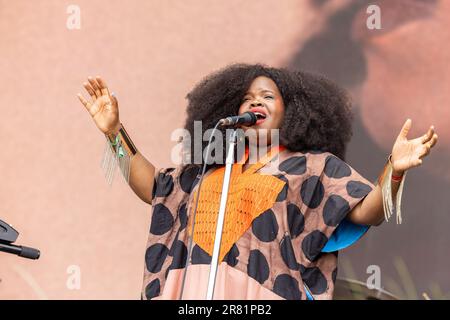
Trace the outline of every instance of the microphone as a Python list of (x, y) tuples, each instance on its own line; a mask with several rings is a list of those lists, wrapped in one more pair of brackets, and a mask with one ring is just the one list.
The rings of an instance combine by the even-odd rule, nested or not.
[(244, 125), (247, 126), (251, 126), (255, 124), (257, 120), (255, 113), (251, 112), (246, 112), (242, 114), (237, 116), (232, 116), (225, 118), (219, 120), (220, 125), (223, 126), (240, 126)]
[(36, 249), (28, 247), (22, 246), (18, 246), (11, 244), (4, 243), (0, 243), (0, 251), (1, 251), (17, 255), (21, 257), (34, 260), (39, 258), (40, 256), (40, 251)]
[(18, 239), (19, 234), (12, 226), (1, 220), (0, 221), (0, 252), (4, 252), (17, 255), (24, 258), (31, 259), (38, 259), (40, 256), (40, 251), (36, 249), (23, 246), (16, 245), (12, 244)]

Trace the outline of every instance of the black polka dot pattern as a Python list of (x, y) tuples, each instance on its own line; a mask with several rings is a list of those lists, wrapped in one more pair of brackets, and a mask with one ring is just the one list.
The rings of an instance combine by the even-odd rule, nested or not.
[(324, 293), (327, 289), (327, 281), (325, 277), (318, 267), (312, 267), (310, 268), (302, 268), (301, 276), (304, 282), (308, 287), (310, 290), (312, 294), (316, 295)]
[(325, 165), (324, 172), (328, 177), (337, 179), (350, 176), (351, 174), (351, 170), (349, 166), (343, 161), (335, 156), (331, 155), (330, 155), (326, 158), (325, 163)]
[(191, 264), (210, 264), (212, 259), (212, 258), (209, 254), (196, 244), (195, 244), (192, 249), (191, 258)]
[(306, 236), (303, 240), (301, 245), (303, 252), (307, 258), (311, 261), (314, 261), (321, 252), (322, 248), (324, 247), (328, 240), (328, 238), (323, 233), (318, 230), (314, 230)]
[(178, 240), (174, 243), (173, 258), (172, 262), (169, 268), (172, 269), (181, 269), (185, 267), (186, 266), (187, 256), (187, 247), (182, 241)]
[(329, 226), (337, 226), (345, 217), (350, 210), (350, 207), (348, 201), (338, 195), (331, 195), (327, 200), (324, 206), (323, 213), (323, 218), (325, 223)]
[(147, 248), (145, 256), (146, 266), (147, 270), (152, 273), (156, 273), (160, 271), (161, 271), (162, 266), (168, 254), (169, 249), (164, 245), (162, 244), (157, 243)]
[(288, 274), (281, 274), (275, 279), (273, 288), (273, 292), (284, 298), (288, 300), (300, 300), (302, 296), (301, 292), (299, 288), (299, 284), (297, 280)]
[(291, 175), (300, 175), (305, 173), (306, 171), (306, 157), (304, 156), (297, 156), (295, 157), (291, 157), (284, 161), (280, 163), (279, 168), (280, 171), (283, 171)]
[(346, 186), (347, 191), (350, 196), (354, 198), (361, 198), (367, 195), (372, 189), (370, 186), (362, 182), (358, 181), (349, 181)]
[(270, 242), (277, 238), (276, 237), (279, 229), (279, 227), (274, 213), (270, 208), (253, 220), (252, 225), (252, 230), (254, 234), (260, 241), (266, 242)]
[(267, 261), (263, 254), (259, 250), (255, 249), (250, 251), (250, 253), (247, 268), (247, 272), (249, 276), (257, 281), (262, 285), (269, 277), (269, 266)]
[(153, 212), (150, 229), (150, 232), (155, 235), (162, 235), (167, 232), (173, 227), (174, 221), (172, 214), (168, 208), (162, 204), (158, 204), (154, 206)]
[(296, 238), (299, 235), (304, 231), (304, 217), (297, 205), (296, 205), (292, 203), (287, 206), (287, 215), (289, 230), (290, 234), (292, 238)]
[(287, 236), (284, 236), (281, 242), (280, 247), (281, 255), (283, 260), (288, 267), (288, 268), (293, 270), (297, 270), (299, 269), (299, 265), (296, 259), (292, 243), (290, 238), (289, 235), (285, 235)]
[(312, 209), (317, 208), (320, 204), (324, 196), (324, 187), (318, 176), (312, 176), (305, 180), (302, 184), (300, 192), (302, 200), (308, 207)]
[(178, 241), (179, 233), (179, 231), (178, 231), (173, 242), (172, 243), (172, 244), (168, 253), (169, 256), (173, 256), (174, 254), (175, 249), (177, 241)]
[(182, 190), (187, 193), (190, 193), (195, 186), (197, 182), (197, 176), (200, 170), (198, 167), (189, 167), (181, 173), (180, 178), (180, 185)]
[(238, 261), (238, 257), (240, 253), (238, 248), (235, 243), (233, 245), (229, 251), (225, 256), (223, 260), (227, 262), (227, 264), (233, 267), (234, 267), (237, 265)]
[(157, 184), (157, 180), (155, 177), (154, 179), (152, 191), (152, 200), (154, 199), (156, 195)]
[(336, 282), (337, 274), (338, 269), (336, 268), (335, 268), (332, 273), (332, 280), (334, 284)]
[(305, 267), (302, 265), (300, 265), (299, 270), (301, 274), (305, 271)]
[(159, 279), (155, 279), (148, 284), (145, 289), (145, 294), (147, 299), (151, 299), (155, 297), (159, 296), (160, 292), (160, 283)]
[[(154, 194), (157, 197), (167, 197), (172, 191), (174, 186), (174, 182), (172, 176), (169, 174), (164, 172), (160, 172), (156, 180), (156, 188)], [(155, 184), (154, 187), (155, 189)]]
[(184, 229), (187, 225), (188, 218), (187, 215), (186, 203), (185, 203), (181, 205), (178, 211), (178, 215), (180, 222), (180, 227), (179, 229), (180, 231)]
[(288, 192), (289, 187), (289, 183), (287, 178), (282, 175), (278, 175), (277, 178), (285, 182), (285, 184), (280, 192), (277, 197), (276, 202), (280, 202), (286, 200)]
[[(284, 299), (298, 299), (305, 298), (303, 287), (308, 287), (314, 295), (326, 298), (331, 296), (330, 287), (337, 279), (336, 257), (321, 252), (328, 240), (328, 228), (337, 226), (348, 213), (356, 198), (361, 198), (371, 191), (371, 184), (357, 175), (350, 166), (340, 159), (328, 153), (320, 155), (296, 153), (268, 171), (286, 184), (277, 196), (276, 203), (271, 209), (265, 211), (252, 221), (251, 226), (242, 237), (242, 248), (236, 242), (222, 259), (231, 267), (246, 272), (248, 276)], [(198, 166), (184, 171), (177, 169), (179, 175), (175, 175), (169, 170), (163, 170), (155, 178), (156, 182), (153, 191), (155, 197), (150, 228), (151, 247), (147, 249), (145, 256), (147, 281), (154, 280), (145, 286), (141, 296), (150, 299), (161, 294), (165, 281), (172, 270), (186, 268), (189, 249), (183, 241), (184, 233), (189, 226), (189, 214), (187, 209), (192, 199), (189, 195), (198, 181)], [(190, 262), (195, 265), (209, 265), (212, 257), (198, 245), (194, 243)], [(331, 260), (324, 260), (322, 256), (327, 256)]]

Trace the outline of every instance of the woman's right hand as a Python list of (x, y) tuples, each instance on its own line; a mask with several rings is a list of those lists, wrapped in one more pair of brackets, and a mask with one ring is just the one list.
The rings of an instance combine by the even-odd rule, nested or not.
[[(92, 117), (96, 125), (103, 133), (111, 138), (112, 135), (116, 136), (121, 127), (117, 100), (114, 94), (110, 94), (105, 82), (98, 76), (94, 79), (88, 76), (88, 81), (83, 84), (84, 87), (88, 92), (92, 99), (87, 100), (79, 93), (78, 98), (88, 111)], [(151, 204), (153, 187), (155, 172), (155, 167), (138, 151), (130, 160), (129, 185), (138, 197), (146, 203)]]
[(96, 78), (88, 77), (88, 82), (83, 83), (83, 85), (91, 97), (91, 101), (86, 100), (80, 92), (77, 96), (81, 102), (89, 112), (98, 128), (106, 135), (115, 135), (119, 131), (121, 126), (119, 116), (118, 103), (116, 97), (112, 94), (110, 94), (105, 82), (98, 75)]

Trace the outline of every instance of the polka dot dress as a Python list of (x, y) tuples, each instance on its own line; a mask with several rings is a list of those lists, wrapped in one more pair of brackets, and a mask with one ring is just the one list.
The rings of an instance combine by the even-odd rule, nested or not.
[[(331, 299), (337, 274), (337, 252), (326, 253), (322, 251), (331, 235), (350, 211), (373, 189), (374, 185), (363, 177), (345, 162), (328, 152), (293, 152), (285, 150), (280, 152), (276, 161), (270, 162), (253, 174), (272, 175), (285, 183), (272, 207), (258, 215), (244, 233), (232, 246), (223, 258), (223, 262), (254, 280), (261, 286), (283, 299), (306, 299), (304, 284), (308, 287), (315, 299)], [(171, 270), (185, 268), (188, 254), (188, 224), (192, 200), (198, 183), (197, 176), (199, 169), (195, 167), (187, 168), (179, 167), (159, 170), (155, 175), (150, 228), (146, 252), (142, 295), (142, 299), (152, 299), (159, 296), (164, 291), (167, 277)], [(190, 265), (209, 265), (212, 257), (195, 242), (192, 251)]]

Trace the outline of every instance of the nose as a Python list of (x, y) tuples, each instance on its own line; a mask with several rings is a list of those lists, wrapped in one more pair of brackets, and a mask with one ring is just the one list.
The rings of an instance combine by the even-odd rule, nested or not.
[(258, 101), (253, 101), (252, 103), (251, 101), (250, 107), (262, 106), (262, 103)]

